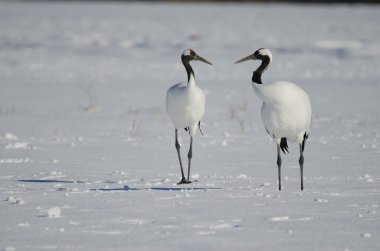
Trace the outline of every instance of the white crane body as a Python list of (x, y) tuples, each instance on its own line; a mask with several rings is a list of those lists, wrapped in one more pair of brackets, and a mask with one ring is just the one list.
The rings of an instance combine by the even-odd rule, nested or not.
[(305, 91), (293, 83), (282, 81), (275, 82), (271, 84), (264, 85), (261, 80), (262, 73), (267, 69), (272, 60), (272, 54), (268, 49), (262, 48), (254, 53), (235, 62), (240, 63), (249, 60), (262, 60), (261, 64), (254, 72), (252, 78), (252, 85), (257, 96), (263, 101), (261, 109), (261, 118), (267, 132), (272, 138), (277, 145), (277, 158), (278, 172), (279, 190), (281, 190), (281, 167), (282, 163), (281, 156), (281, 149), (284, 153), (288, 152), (288, 146), (287, 141), (298, 142), (300, 149), (300, 158), (299, 158), (301, 182), (301, 190), (303, 190), (303, 170), (304, 158), (303, 154), (306, 141), (308, 137), (310, 129), (312, 117), (312, 111), (309, 97)]
[[(186, 184), (191, 183), (190, 178), (190, 171), (192, 155), (192, 150), (193, 138), (196, 134), (198, 127), (201, 131), (201, 121), (205, 112), (205, 95), (203, 91), (195, 82), (194, 72), (189, 62), (193, 60), (198, 60), (211, 65), (211, 63), (198, 55), (192, 49), (187, 49), (182, 54), (181, 59), (187, 73), (188, 79), (187, 83), (183, 82), (174, 85), (169, 88), (166, 94), (166, 110), (169, 117), (175, 128), (175, 145), (177, 152), (181, 170), (182, 180), (177, 184)], [(180, 151), (180, 145), (178, 141), (178, 129), (182, 129), (180, 128), (187, 130), (190, 135), (190, 146), (188, 154), (188, 167), (187, 180), (184, 174)]]
[(311, 124), (311, 107), (309, 98), (305, 91), (293, 83), (283, 81), (279, 81), (271, 84), (265, 85), (252, 84), (257, 96), (261, 98), (263, 101), (261, 109), (261, 117), (267, 131), (277, 144), (280, 144), (281, 138), (286, 138), (292, 142), (302, 143), (305, 133), (308, 134)]
[(202, 89), (195, 84), (194, 76), (192, 74), (188, 83), (180, 83), (176, 84), (169, 88), (167, 93), (166, 100), (167, 113), (173, 124), (175, 128), (179, 129), (184, 128), (190, 128), (190, 135), (195, 136), (197, 129), (199, 121), (201, 121), (204, 115), (205, 111), (205, 95)]

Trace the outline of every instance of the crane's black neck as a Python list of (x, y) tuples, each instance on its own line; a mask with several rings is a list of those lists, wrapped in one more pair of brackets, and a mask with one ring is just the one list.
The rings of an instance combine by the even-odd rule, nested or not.
[(263, 73), (267, 68), (270, 63), (270, 57), (268, 56), (262, 56), (259, 58), (258, 59), (262, 61), (261, 65), (255, 70), (252, 77), (252, 81), (256, 83), (257, 84), (262, 84), (262, 82), (261, 77)]
[(187, 72), (188, 78), (188, 83), (190, 80), (190, 76), (192, 75), (194, 79), (195, 74), (194, 76), (194, 72), (189, 62), (190, 61), (186, 56), (182, 56), (181, 59), (184, 66)]

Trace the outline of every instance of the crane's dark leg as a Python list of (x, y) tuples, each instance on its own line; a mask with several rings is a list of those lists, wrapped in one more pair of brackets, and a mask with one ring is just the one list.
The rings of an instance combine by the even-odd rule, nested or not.
[(192, 150), (193, 138), (191, 135), (190, 142), (190, 146), (188, 154), (188, 178), (187, 180), (189, 184), (190, 182), (190, 170), (191, 166)]
[(303, 170), (304, 158), (303, 153), (304, 149), (304, 145), (305, 139), (301, 145), (300, 143), (300, 159), (299, 157), (300, 170), (301, 186), (301, 192), (303, 189)]
[(280, 152), (280, 146), (278, 143), (277, 148), (277, 157), (278, 173), (279, 189), (280, 191), (281, 189), (281, 166), (282, 162)]
[(178, 131), (179, 130), (175, 129), (175, 145), (177, 152), (179, 160), (181, 171), (182, 178), (180, 182), (176, 183), (179, 184), (187, 183), (186, 182), (186, 178), (185, 178), (183, 169), (182, 164), (180, 152), (180, 145), (178, 141)]

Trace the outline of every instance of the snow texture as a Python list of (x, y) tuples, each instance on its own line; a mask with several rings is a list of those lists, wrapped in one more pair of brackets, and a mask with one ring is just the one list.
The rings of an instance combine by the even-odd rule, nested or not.
[[(1, 1), (0, 6), (0, 201), (0, 250), (270, 250), (380, 250), (380, 108), (380, 5), (354, 5), (220, 4), (108, 3)], [(262, 77), (265, 84), (280, 80), (294, 82), (307, 91), (311, 99), (313, 110), (313, 123), (305, 151), (305, 191), (300, 191), (297, 145), (290, 144), (290, 153), (283, 157), (283, 191), (277, 191), (276, 147), (266, 134), (260, 119), (260, 101), (251, 89), (251, 75), (258, 62), (233, 65), (234, 61), (262, 47), (268, 47), (273, 53), (273, 63)], [(194, 142), (192, 168), (194, 183), (177, 187), (180, 172), (174, 144), (174, 130), (165, 112), (165, 92), (171, 85), (187, 79), (179, 57), (185, 48), (191, 48), (215, 64), (209, 68), (193, 63), (197, 83), (206, 92), (206, 112), (203, 123), (204, 136), (197, 134)], [(189, 144), (188, 133), (180, 131), (182, 151), (185, 160)]]

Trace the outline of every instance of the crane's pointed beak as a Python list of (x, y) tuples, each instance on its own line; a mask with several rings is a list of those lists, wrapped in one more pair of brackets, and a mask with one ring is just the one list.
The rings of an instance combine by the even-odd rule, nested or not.
[(210, 65), (212, 65), (212, 63), (210, 62), (198, 55), (196, 55), (195, 59), (201, 61)]
[(252, 54), (239, 60), (234, 63), (236, 64), (241, 63), (246, 61), (249, 60), (254, 60), (257, 58), (253, 55), (255, 54)]

